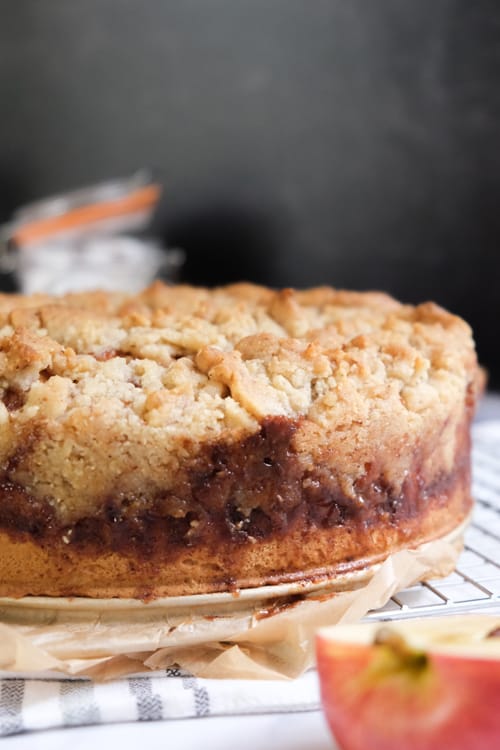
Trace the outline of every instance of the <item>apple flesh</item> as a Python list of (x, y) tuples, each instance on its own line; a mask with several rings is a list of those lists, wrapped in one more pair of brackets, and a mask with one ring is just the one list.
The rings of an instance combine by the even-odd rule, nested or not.
[(500, 750), (500, 617), (468, 616), (332, 627), (319, 630), (316, 641), (317, 662), (323, 707), (329, 726), (341, 750)]

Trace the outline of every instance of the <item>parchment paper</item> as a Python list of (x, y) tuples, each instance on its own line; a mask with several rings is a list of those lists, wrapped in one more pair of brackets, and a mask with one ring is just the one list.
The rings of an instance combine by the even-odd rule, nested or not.
[(336, 592), (334, 583), (304, 594), (260, 600), (234, 598), (232, 607), (206, 604), (201, 609), (163, 608), (152, 603), (128, 610), (115, 611), (111, 608), (89, 609), (78, 599), (64, 610), (41, 609), (28, 616), (10, 600), (10, 607), (0, 606), (0, 669), (4, 676), (47, 677), (71, 676), (105, 680), (177, 665), (197, 676), (219, 678), (292, 679), (314, 663), (314, 635), (317, 627), (358, 621), (370, 610), (382, 607), (395, 592), (426, 578), (449, 574), (454, 568), (461, 546), (461, 539), (442, 540), (426, 543), (417, 549), (396, 552), (377, 568), (370, 580), (354, 590)]

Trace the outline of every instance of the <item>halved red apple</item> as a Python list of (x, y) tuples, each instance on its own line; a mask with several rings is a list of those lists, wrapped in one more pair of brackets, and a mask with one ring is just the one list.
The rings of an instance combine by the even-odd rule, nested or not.
[(341, 750), (500, 750), (500, 616), (467, 615), (462, 616), (338, 626), (320, 629), (317, 636), (317, 663), (320, 680), (322, 701), (327, 720)]

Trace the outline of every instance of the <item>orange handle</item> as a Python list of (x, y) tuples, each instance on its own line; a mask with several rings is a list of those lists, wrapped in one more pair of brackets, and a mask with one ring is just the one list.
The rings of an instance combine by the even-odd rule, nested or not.
[(75, 208), (62, 215), (33, 221), (27, 225), (19, 227), (13, 234), (11, 239), (19, 246), (30, 244), (52, 235), (71, 230), (84, 225), (119, 216), (137, 212), (152, 207), (158, 202), (161, 192), (161, 186), (153, 184), (145, 186), (123, 197), (108, 201)]

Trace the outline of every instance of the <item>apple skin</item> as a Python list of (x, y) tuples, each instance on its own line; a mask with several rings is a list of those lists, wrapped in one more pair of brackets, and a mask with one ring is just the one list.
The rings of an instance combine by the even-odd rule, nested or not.
[(317, 661), (323, 706), (330, 728), (341, 750), (500, 750), (500, 660), (430, 652), (407, 652), (406, 656), (396, 653), (388, 645), (337, 642), (320, 634), (317, 638)]

